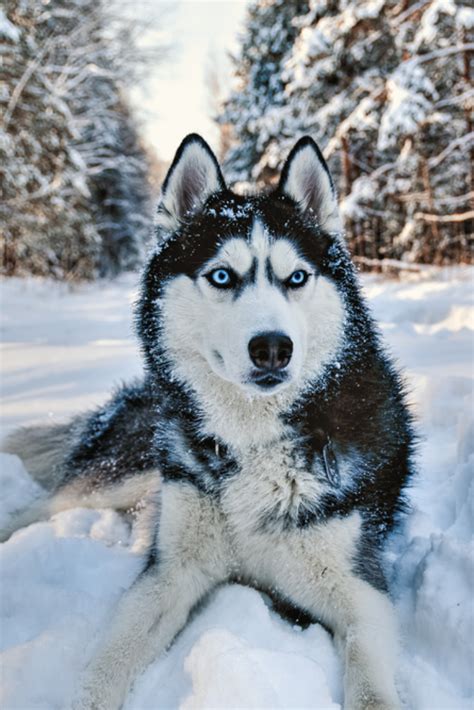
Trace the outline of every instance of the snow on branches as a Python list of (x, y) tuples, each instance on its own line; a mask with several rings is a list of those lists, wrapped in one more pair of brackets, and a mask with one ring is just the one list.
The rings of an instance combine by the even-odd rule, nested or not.
[[(321, 144), (337, 181), (348, 239), (356, 258), (365, 259), (395, 258), (413, 261), (446, 262), (470, 259), (473, 242), (474, 166), (472, 65), (474, 53), (474, 9), (454, 0), (310, 0), (306, 2), (286, 1), (283, 8), (278, 0), (253, 0), (235, 67), (240, 86), (229, 95), (218, 121), (233, 126), (234, 142), (226, 158), (232, 183), (256, 182), (260, 185), (273, 183), (290, 147), (299, 136), (309, 133)], [(259, 38), (269, 25), (280, 41), (276, 51)], [(265, 71), (272, 83), (262, 89), (256, 80)]]
[(34, 0), (6, 0), (0, 19), (2, 67), (5, 84), (0, 96), (3, 118), (0, 128), (0, 175), (3, 191), (0, 217), (3, 227), (1, 247), (3, 272), (8, 274), (25, 272), (64, 278), (90, 278), (98, 274), (111, 274), (136, 266), (149, 232), (151, 217), (148, 180), (148, 157), (141, 143), (123, 91), (139, 79), (147, 64), (148, 57), (138, 41), (141, 28), (126, 15), (123, 2), (109, 3), (104, 0), (55, 0), (49, 3), (39, 3)]

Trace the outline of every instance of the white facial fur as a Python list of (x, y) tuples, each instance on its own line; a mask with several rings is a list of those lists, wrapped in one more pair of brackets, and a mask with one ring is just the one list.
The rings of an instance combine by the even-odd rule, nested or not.
[[(228, 240), (205, 266), (196, 281), (184, 275), (174, 278), (166, 288), (161, 304), (163, 319), (163, 334), (167, 352), (171, 355), (176, 376), (196, 390), (209, 390), (216, 378), (229, 382), (248, 395), (274, 395), (286, 388), (298, 389), (321, 372), (325, 364), (335, 356), (341, 341), (343, 327), (344, 309), (340, 295), (330, 279), (313, 273), (313, 267), (301, 258), (291, 242), (283, 238), (272, 240), (262, 223), (256, 219), (249, 241), (239, 238)], [(287, 369), (287, 380), (268, 391), (262, 390), (250, 378), (253, 367), (248, 350), (249, 340), (258, 334), (276, 330), (292, 339), (293, 353)], [(230, 268), (244, 278), (256, 260), (256, 274), (253, 282), (245, 286), (236, 298), (234, 291), (217, 289), (209, 283), (205, 275), (215, 268)], [(284, 282), (295, 270), (302, 269), (312, 274), (303, 288), (288, 291), (284, 294), (279, 284), (270, 284), (266, 274), (266, 265), (269, 259), (275, 277)]]

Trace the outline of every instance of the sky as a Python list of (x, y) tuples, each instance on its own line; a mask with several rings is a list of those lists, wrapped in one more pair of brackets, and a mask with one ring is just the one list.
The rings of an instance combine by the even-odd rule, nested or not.
[(137, 89), (133, 92), (133, 100), (138, 107), (145, 137), (155, 149), (159, 158), (167, 161), (171, 160), (178, 145), (187, 133), (199, 132), (215, 150), (218, 146), (218, 132), (210, 117), (211, 110), (207, 77), (210, 66), (217, 73), (223, 85), (229, 85), (231, 72), (228, 53), (238, 49), (238, 33), (242, 26), (248, 0), (177, 0), (166, 2), (155, 0), (154, 8), (158, 13), (163, 12), (161, 23), (166, 27), (165, 34), (170, 47), (169, 56), (158, 65), (144, 87)]

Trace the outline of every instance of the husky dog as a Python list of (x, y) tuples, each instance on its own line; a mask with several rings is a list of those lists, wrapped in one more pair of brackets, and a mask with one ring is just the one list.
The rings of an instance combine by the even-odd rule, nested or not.
[(382, 566), (383, 544), (404, 509), (403, 491), (412, 470), (413, 432), (399, 377), (384, 350), (359, 288), (344, 241), (333, 182), (321, 152), (309, 136), (300, 140), (289, 155), (276, 190), (266, 195), (240, 196), (227, 189), (217, 160), (202, 138), (192, 134), (182, 142), (163, 185), (157, 216), (157, 246), (145, 269), (136, 317), (145, 363), (144, 380), (121, 388), (103, 408), (59, 427), (17, 432), (6, 448), (22, 456), (33, 475), (53, 494), (19, 515), (6, 533), (72, 505), (132, 507), (144, 497), (151, 512), (145, 520), (150, 546), (147, 566), (120, 602), (97, 655), (86, 669), (75, 708), (119, 709), (134, 678), (173, 641), (193, 610), (218, 584), (236, 581), (266, 590), (330, 628), (344, 660), (345, 707), (354, 710), (399, 708), (395, 685), (396, 625)]

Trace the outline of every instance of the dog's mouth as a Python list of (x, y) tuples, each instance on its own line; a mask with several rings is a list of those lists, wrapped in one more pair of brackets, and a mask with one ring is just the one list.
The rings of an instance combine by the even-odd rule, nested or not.
[(273, 372), (257, 372), (252, 374), (250, 378), (251, 383), (263, 391), (268, 391), (284, 383), (288, 378), (288, 372), (271, 371)]
[(255, 368), (244, 374), (244, 376), (231, 373), (227, 370), (225, 360), (221, 353), (215, 349), (210, 352), (210, 357), (206, 358), (208, 363), (215, 374), (221, 378), (239, 386), (253, 394), (271, 395), (287, 386), (292, 382), (294, 375), (289, 369), (283, 368)]

